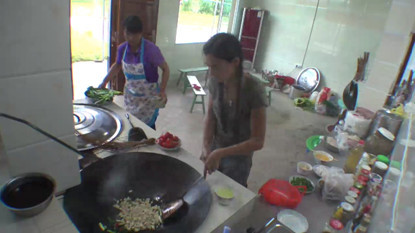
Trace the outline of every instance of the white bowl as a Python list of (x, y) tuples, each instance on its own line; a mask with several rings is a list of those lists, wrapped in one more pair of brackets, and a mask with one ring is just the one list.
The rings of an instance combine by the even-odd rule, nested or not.
[(277, 214), (277, 220), (289, 228), (296, 233), (302, 233), (307, 232), (309, 225), (307, 220), (303, 215), (296, 211), (289, 209), (284, 209)]
[(310, 175), (312, 171), (312, 165), (306, 162), (302, 161), (301, 161), (297, 163), (297, 173), (301, 174), (302, 175)]
[[(319, 151), (313, 151), (313, 156), (316, 163), (317, 164), (322, 164), (326, 165), (333, 161), (334, 159), (334, 157), (330, 154), (324, 151), (317, 150)], [(327, 158), (326, 160), (321, 160), (323, 159), (319, 158), (321, 156)]]
[(296, 178), (300, 178), (305, 180), (310, 183), (310, 184), (312, 188), (311, 190), (306, 189), (308, 190), (304, 193), (309, 194), (315, 191), (315, 185), (309, 178), (302, 176), (290, 176), (289, 179), (289, 183), (294, 186), (299, 186), (297, 185), (292, 184), (292, 181)]
[(181, 141), (179, 138), (179, 143), (176, 147), (170, 148), (164, 147), (160, 145), (159, 140), (160, 139), (157, 139), (156, 144), (159, 148), (165, 151), (173, 152), (174, 151), (178, 151), (181, 147)]
[(215, 189), (215, 193), (219, 203), (220, 204), (225, 206), (229, 205), (234, 198), (234, 194), (232, 190), (233, 189), (231, 189), (227, 187), (219, 187)]

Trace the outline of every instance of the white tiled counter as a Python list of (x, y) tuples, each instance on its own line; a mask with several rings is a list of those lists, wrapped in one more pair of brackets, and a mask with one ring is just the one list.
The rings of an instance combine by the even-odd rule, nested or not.
[[(54, 198), (46, 210), (39, 214), (33, 217), (27, 218), (17, 216), (4, 207), (4, 205), (0, 205), (0, 233), (74, 233), (78, 232), (66, 214), (57, 198)], [(0, 139), (0, 184), (3, 185), (10, 177), (6, 156)]]
[[(195, 231), (199, 233), (221, 232), (225, 223), (231, 225), (237, 222), (242, 218), (251, 213), (254, 205), (255, 194), (218, 171), (208, 176), (206, 180), (210, 186), (212, 193), (212, 204), (204, 223)], [(24, 233), (28, 232), (33, 233), (66, 233), (77, 232), (76, 228), (65, 213), (60, 201), (54, 199), (51, 204), (45, 211), (38, 215), (30, 218), (21, 218), (16, 216), (7, 210), (4, 206), (0, 206), (0, 233)], [(200, 173), (203, 173), (203, 164), (199, 159), (183, 149), (176, 152), (166, 152), (153, 145), (133, 150), (131, 151), (150, 152), (163, 154), (180, 160), (190, 165)], [(227, 206), (220, 205), (214, 195), (213, 190), (220, 185), (224, 185), (233, 189), (236, 198)], [(120, 141), (126, 140), (128, 136), (129, 124), (125, 116), (125, 111), (114, 103), (105, 107), (117, 113), (122, 120), (125, 127), (117, 140)], [(141, 127), (149, 137), (157, 138), (160, 134), (155, 131), (140, 121), (131, 116), (132, 123), (137, 127)], [(0, 180), (3, 184), (9, 177), (7, 169), (7, 163), (1, 159), (2, 157), (0, 154)], [(103, 158), (112, 154), (104, 150), (103, 152), (97, 153), (99, 157)]]

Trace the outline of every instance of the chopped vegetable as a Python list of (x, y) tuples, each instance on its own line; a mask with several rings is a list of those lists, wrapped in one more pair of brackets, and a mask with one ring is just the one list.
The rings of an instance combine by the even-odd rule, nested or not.
[(91, 86), (85, 91), (85, 96), (86, 96), (94, 100), (94, 104), (98, 104), (107, 102), (112, 101), (114, 96), (117, 95), (121, 95), (122, 93), (123, 92), (101, 88), (95, 88)]
[(305, 178), (301, 177), (293, 177), (290, 181), (290, 183), (294, 186), (306, 186), (306, 192), (310, 192), (313, 191), (314, 188), (310, 181)]
[(114, 206), (116, 209), (120, 210), (118, 217), (120, 218), (116, 220), (120, 227), (122, 227), (129, 231), (137, 232), (143, 230), (154, 230), (162, 224), (162, 211), (160, 207), (156, 205), (152, 205), (150, 199), (137, 199), (133, 200), (128, 197), (118, 201)]

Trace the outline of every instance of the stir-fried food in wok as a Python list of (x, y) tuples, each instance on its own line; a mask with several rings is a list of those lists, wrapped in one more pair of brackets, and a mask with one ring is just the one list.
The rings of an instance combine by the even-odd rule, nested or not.
[[(153, 205), (150, 199), (138, 199), (133, 200), (129, 197), (125, 198), (117, 201), (114, 207), (120, 211), (116, 220), (115, 227), (117, 231), (121, 230), (129, 232), (137, 232), (143, 230), (154, 230), (162, 224), (162, 211), (159, 205)], [(109, 232), (109, 229), (107, 227), (100, 223), (101, 230)]]

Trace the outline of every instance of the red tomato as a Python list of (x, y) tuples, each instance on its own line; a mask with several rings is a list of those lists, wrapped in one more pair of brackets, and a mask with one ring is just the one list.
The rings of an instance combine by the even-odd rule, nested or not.
[(164, 136), (167, 138), (172, 138), (173, 136), (170, 132), (166, 132)]
[(178, 146), (178, 142), (176, 142), (172, 140), (169, 138), (160, 145), (166, 148), (170, 148), (168, 149), (173, 148), (174, 148)]
[(176, 136), (173, 136), (172, 140), (176, 142), (180, 141), (178, 140), (180, 139)]

